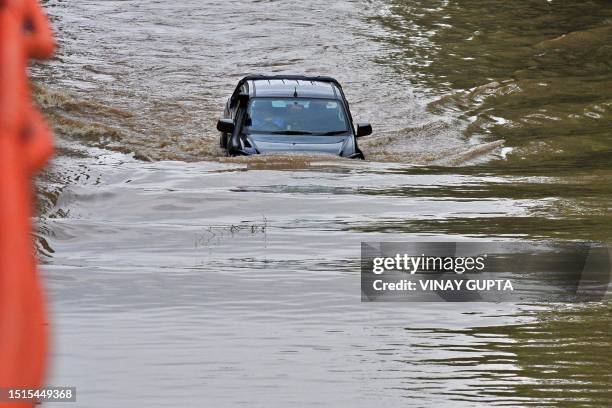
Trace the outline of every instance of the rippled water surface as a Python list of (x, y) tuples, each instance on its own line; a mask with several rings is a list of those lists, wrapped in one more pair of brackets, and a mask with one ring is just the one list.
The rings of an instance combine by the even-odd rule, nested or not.
[[(609, 303), (581, 305), (447, 304), (360, 303), (359, 254), (361, 241), (441, 240), (588, 240), (609, 242), (612, 237), (612, 63), (612, 5), (605, 1), (569, 2), (545, 1), (305, 1), (65, 1), (43, 1), (53, 23), (61, 48), (55, 60), (33, 68), (35, 97), (57, 130), (58, 156), (40, 180), (39, 250), (51, 302), (55, 342), (49, 383), (78, 387), (78, 406), (268, 406), (612, 406), (612, 310)], [(362, 141), (366, 162), (316, 157), (224, 158), (213, 126), (239, 77), (251, 73), (299, 73), (336, 76), (343, 85), (356, 120), (372, 122), (375, 133)]]

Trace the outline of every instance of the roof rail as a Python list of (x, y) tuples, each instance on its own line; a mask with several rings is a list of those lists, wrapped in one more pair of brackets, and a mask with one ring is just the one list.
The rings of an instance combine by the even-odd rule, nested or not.
[(241, 85), (245, 82), (251, 80), (283, 80), (281, 79), (298, 80), (310, 81), (327, 82), (332, 83), (342, 89), (341, 85), (335, 78), (328, 76), (317, 76), (295, 75), (282, 75), (284, 74), (274, 75), (252, 74), (253, 75), (248, 75), (242, 78), (239, 83)]
[(295, 80), (314, 81), (331, 83), (337, 87), (342, 98), (347, 106), (348, 108), (348, 103), (342, 87), (338, 81), (334, 78), (329, 76), (312, 76), (300, 75), (280, 74), (274, 75), (252, 74), (244, 77), (239, 81), (230, 99), (234, 101), (240, 96), (240, 90), (244, 83), (250, 80), (280, 80), (284, 79)]

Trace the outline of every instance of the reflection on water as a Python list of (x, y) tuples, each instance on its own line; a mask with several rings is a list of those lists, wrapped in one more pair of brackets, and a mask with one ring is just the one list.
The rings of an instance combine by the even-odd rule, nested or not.
[[(409, 396), (415, 407), (430, 403), (485, 406), (497, 403), (552, 405), (579, 392), (589, 402), (601, 401), (602, 376), (609, 375), (610, 361), (597, 359), (592, 349), (580, 352), (592, 339), (603, 349), (609, 346), (609, 310), (608, 306), (569, 307), (565, 310), (507, 304), (466, 304), (460, 308), (449, 304), (361, 304), (358, 272), (360, 241), (418, 239), (450, 240), (463, 238), (443, 223), (447, 220), (473, 220), (465, 235), (500, 238), (499, 225), (531, 219), (529, 214), (550, 205), (544, 197), (506, 199), (496, 185), (529, 185), (536, 181), (511, 177), (439, 174), (432, 171), (386, 165), (344, 165), (334, 161), (314, 161), (299, 169), (249, 169), (246, 163), (139, 162), (127, 156), (100, 152), (92, 159), (64, 157), (56, 160), (55, 174), (66, 174), (68, 184), (41, 222), (50, 249), (43, 258), (54, 310), (58, 351), (52, 377), (54, 381), (79, 386), (79, 397), (88, 407), (142, 401), (144, 392), (148, 406), (192, 403), (200, 393), (207, 404), (238, 405), (244, 400), (255, 406), (317, 405), (326, 404), (364, 406), (383, 400), (391, 406)], [(537, 347), (546, 348), (554, 338), (560, 350), (575, 354), (575, 365), (555, 356), (531, 358)], [(554, 385), (563, 383), (569, 395), (561, 394)], [(589, 324), (589, 337), (575, 338)]]
[(537, 319), (527, 322), (497, 326), (478, 326), (467, 329), (413, 328), (406, 329), (422, 351), (418, 359), (412, 358), (405, 363), (420, 365), (425, 373), (436, 372), (441, 373), (439, 380), (447, 373), (447, 381), (451, 383), (461, 381), (469, 382), (469, 386), (453, 392), (452, 401), (473, 402), (489, 401), (493, 403), (503, 400), (505, 405), (520, 406), (608, 406), (612, 397), (610, 387), (611, 380), (609, 351), (610, 339), (610, 318), (612, 310), (609, 305), (582, 308), (560, 308), (532, 314)]
[[(77, 386), (80, 406), (366, 406), (491, 406), (611, 406), (610, 305), (564, 306), (537, 305), (361, 304), (358, 273), (360, 241), (498, 239), (611, 240), (610, 125), (611, 106), (610, 33), (612, 10), (609, 2), (392, 1), (246, 1), (242, 3), (125, 1), (45, 1), (62, 46), (57, 59), (34, 68), (36, 97), (58, 131), (59, 156), (40, 182), (39, 249), (51, 298), (56, 340), (50, 383)], [(285, 156), (246, 158), (222, 157), (213, 127), (225, 99), (241, 75), (256, 72), (335, 75), (344, 85), (356, 120), (372, 121), (376, 133), (362, 142), (368, 161)]]
[(428, 104), (434, 112), (456, 114), (468, 122), (465, 134), (505, 140), (511, 146), (517, 147), (510, 164), (519, 167), (535, 164), (549, 168), (571, 166), (571, 171), (590, 169), (611, 169), (612, 140), (609, 125), (612, 118), (612, 7), (608, 1), (568, 2), (530, 0), (525, 2), (475, 1), (468, 0), (412, 1), (392, 1), (372, 20), (379, 21), (388, 31), (377, 40), (391, 45), (396, 49), (382, 58), (381, 63), (392, 67), (416, 85), (440, 97)]

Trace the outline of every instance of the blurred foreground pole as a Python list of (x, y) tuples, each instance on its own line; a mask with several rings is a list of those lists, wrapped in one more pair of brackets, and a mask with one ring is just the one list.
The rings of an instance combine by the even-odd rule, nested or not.
[[(45, 59), (52, 55), (55, 46), (49, 24), (37, 0), (0, 0), (0, 387), (38, 388), (42, 387), (47, 355), (47, 332), (44, 299), (36, 269), (31, 231), (32, 197), (31, 177), (45, 162), (53, 150), (50, 131), (31, 102), (26, 68), (29, 58)], [(0, 408), (31, 407), (33, 403), (4, 402), (0, 402)]]

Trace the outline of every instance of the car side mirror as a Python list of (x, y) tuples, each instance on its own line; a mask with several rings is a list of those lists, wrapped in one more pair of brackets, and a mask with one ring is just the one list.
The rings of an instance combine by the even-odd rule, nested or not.
[(232, 133), (234, 129), (234, 123), (232, 119), (228, 119), (223, 118), (219, 119), (216, 126), (218, 131), (225, 133)]
[(358, 123), (357, 126), (356, 137), (360, 137), (370, 135), (372, 132), (372, 128), (371, 124), (367, 123)]

